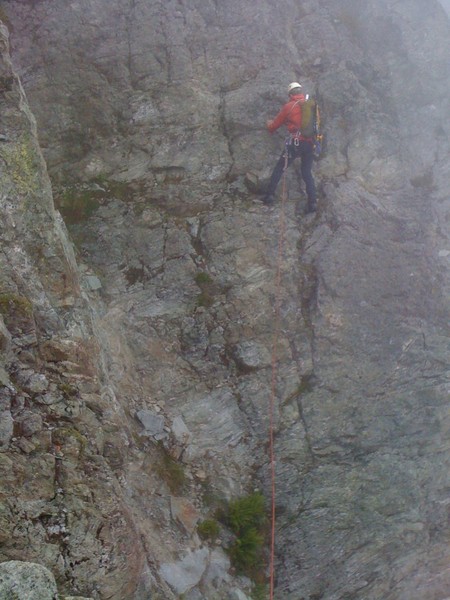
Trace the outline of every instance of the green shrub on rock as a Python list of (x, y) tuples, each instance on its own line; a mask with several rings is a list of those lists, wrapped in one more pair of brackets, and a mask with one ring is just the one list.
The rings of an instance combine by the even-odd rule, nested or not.
[(244, 531), (239, 535), (231, 546), (228, 551), (231, 561), (236, 570), (240, 573), (251, 575), (254, 568), (262, 565), (263, 559), (262, 553), (264, 542), (264, 535), (253, 528), (251, 528)]
[(220, 528), (216, 520), (208, 519), (201, 522), (197, 527), (197, 531), (201, 539), (205, 540), (209, 540), (213, 541), (217, 538), (220, 532)]
[(250, 529), (260, 529), (266, 520), (265, 507), (265, 503), (263, 495), (258, 491), (252, 494), (230, 502), (228, 509), (228, 520), (231, 530), (237, 535)]
[(228, 551), (232, 563), (238, 573), (244, 574), (255, 580), (259, 577), (259, 573), (263, 564), (263, 558), (265, 539), (265, 528), (267, 522), (264, 497), (259, 491), (247, 496), (232, 501), (222, 516), (225, 524), (229, 527), (236, 536)]

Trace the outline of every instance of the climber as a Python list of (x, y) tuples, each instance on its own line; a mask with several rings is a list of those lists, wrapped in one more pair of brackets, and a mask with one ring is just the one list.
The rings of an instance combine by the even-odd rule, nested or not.
[(306, 101), (307, 97), (302, 92), (302, 86), (297, 82), (292, 82), (288, 87), (289, 100), (281, 109), (275, 118), (266, 122), (267, 129), (272, 133), (280, 127), (285, 124), (290, 134), (286, 141), (285, 149), (276, 164), (270, 179), (263, 201), (268, 206), (273, 205), (275, 191), (285, 169), (297, 158), (301, 158), (301, 174), (305, 184), (308, 201), (306, 213), (315, 212), (317, 207), (315, 182), (311, 172), (314, 158), (314, 141), (313, 137), (302, 135), (301, 129), (302, 121), (302, 106)]

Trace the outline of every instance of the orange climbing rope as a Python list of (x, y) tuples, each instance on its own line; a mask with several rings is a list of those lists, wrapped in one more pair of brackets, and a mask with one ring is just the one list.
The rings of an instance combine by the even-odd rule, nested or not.
[(276, 391), (277, 361), (278, 343), (280, 334), (281, 292), (281, 269), (283, 256), (285, 233), (285, 207), (287, 198), (286, 187), (286, 172), (288, 164), (288, 149), (286, 146), (285, 157), (285, 163), (282, 181), (282, 197), (279, 218), (279, 233), (277, 257), (276, 285), (275, 306), (274, 310), (275, 316), (272, 348), (271, 365), (272, 369), (271, 386), (271, 392), (269, 412), (269, 445), (270, 461), (271, 483), (271, 526), (270, 559), (269, 575), (270, 585), (270, 600), (274, 600), (274, 577), (275, 543), (276, 507), (276, 481), (275, 462), (274, 439), (274, 415)]

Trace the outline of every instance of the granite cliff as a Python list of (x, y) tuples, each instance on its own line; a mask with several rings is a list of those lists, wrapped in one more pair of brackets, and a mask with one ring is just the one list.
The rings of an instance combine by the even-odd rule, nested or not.
[[(213, 520), (226, 503), (260, 489), (270, 503), (268, 438), (276, 303), (281, 302), (275, 377), (276, 532), (275, 597), (282, 600), (442, 600), (450, 595), (450, 501), (449, 308), (450, 267), (449, 126), (450, 22), (441, 3), (431, 0), (283, 0), (272, 2), (152, 0), (2, 0), (1, 6), (0, 250), (0, 587), (20, 563), (39, 563), (54, 575), (60, 596), (120, 600), (242, 600), (266, 593), (231, 565), (228, 549), (234, 535), (223, 522), (211, 540), (199, 534), (198, 524)], [(303, 216), (305, 202), (297, 166), (287, 174), (288, 199), (284, 215), (279, 202), (271, 211), (261, 205), (253, 187), (268, 176), (284, 142), (281, 134), (270, 137), (263, 126), (285, 99), (287, 82), (297, 79), (320, 100), (329, 149), (314, 171), (320, 192), (318, 214)], [(279, 284), (279, 232), (285, 231)], [(42, 599), (56, 595), (53, 580)]]

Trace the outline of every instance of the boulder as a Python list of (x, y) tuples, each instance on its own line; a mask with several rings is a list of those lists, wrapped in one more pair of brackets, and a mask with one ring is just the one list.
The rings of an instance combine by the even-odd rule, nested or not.
[(58, 600), (58, 595), (55, 580), (53, 575), (48, 569), (41, 565), (33, 563), (17, 561), (9, 561), (0, 564), (0, 600)]
[(189, 552), (180, 560), (175, 562), (162, 564), (159, 570), (161, 576), (178, 595), (183, 594), (198, 584), (201, 580), (207, 568), (209, 555), (209, 551), (205, 548)]

